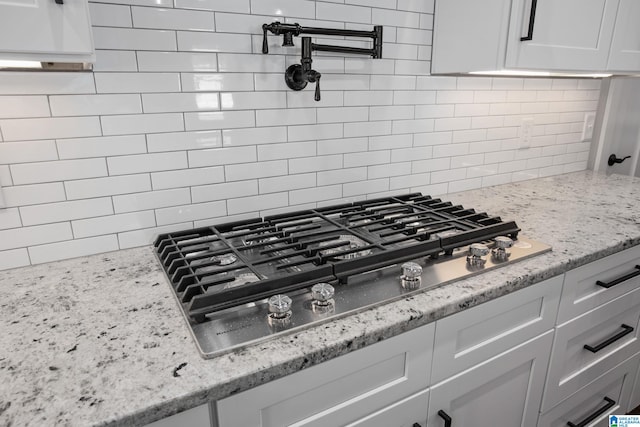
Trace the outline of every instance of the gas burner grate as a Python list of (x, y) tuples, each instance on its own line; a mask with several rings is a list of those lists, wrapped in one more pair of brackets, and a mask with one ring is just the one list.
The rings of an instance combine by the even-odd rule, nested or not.
[(307, 210), (159, 235), (154, 244), (156, 253), (185, 311), (193, 322), (204, 322), (209, 314), (251, 302), (259, 301), (279, 293), (297, 291), (311, 286), (316, 283), (332, 281), (345, 282), (349, 276), (384, 267), (412, 259), (428, 256), (434, 258), (451, 255), (455, 249), (477, 242), (485, 241), (501, 235), (516, 238), (520, 230), (514, 221), (505, 222), (496, 217), (418, 193), (397, 196)]

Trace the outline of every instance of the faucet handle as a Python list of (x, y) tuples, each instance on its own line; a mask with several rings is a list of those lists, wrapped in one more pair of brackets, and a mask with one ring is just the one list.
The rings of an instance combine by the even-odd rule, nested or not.
[(268, 48), (267, 33), (269, 29), (269, 27), (267, 24), (263, 24), (262, 26), (263, 32), (263, 36), (262, 53), (264, 54), (268, 54), (269, 52)]
[(307, 79), (308, 81), (313, 83), (314, 82), (316, 83), (314, 99), (316, 101), (320, 101), (321, 99), (320, 83), (321, 73), (318, 72), (314, 70), (310, 70), (307, 74)]

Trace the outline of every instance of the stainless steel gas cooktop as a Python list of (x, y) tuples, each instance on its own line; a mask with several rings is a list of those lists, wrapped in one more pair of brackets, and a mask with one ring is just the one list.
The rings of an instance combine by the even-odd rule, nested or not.
[(274, 337), (383, 304), (551, 250), (549, 246), (519, 236), (520, 228), (513, 222), (416, 193), (303, 211), (159, 235), (155, 243), (156, 252), (203, 357), (208, 358)]

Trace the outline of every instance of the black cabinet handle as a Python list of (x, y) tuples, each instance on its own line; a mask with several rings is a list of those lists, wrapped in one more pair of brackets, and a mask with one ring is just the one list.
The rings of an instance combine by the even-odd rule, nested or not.
[(604, 348), (634, 331), (634, 328), (625, 324), (620, 325), (624, 330), (621, 332), (593, 347), (589, 345), (585, 344), (584, 349), (594, 353), (598, 352)]
[(537, 2), (537, 0), (531, 0), (531, 7), (529, 19), (528, 31), (527, 36), (523, 37), (521, 37), (520, 41), (528, 41), (532, 40), (535, 21)]
[(609, 282), (604, 282), (597, 280), (596, 285), (603, 287), (607, 289), (640, 275), (640, 265), (636, 265), (634, 268), (637, 270), (615, 279)]
[(412, 427), (423, 427), (418, 423), (414, 423)]
[(604, 399), (607, 403), (606, 405), (600, 408), (593, 413), (577, 424), (570, 421), (566, 423), (570, 427), (585, 427), (598, 417), (606, 412), (616, 404), (615, 401), (605, 396)]
[(611, 154), (609, 157), (607, 162), (609, 166), (613, 166), (614, 164), (618, 164), (623, 162), (627, 159), (631, 158), (631, 156), (627, 156), (623, 158), (616, 158), (618, 157), (614, 154)]
[(444, 420), (444, 427), (452, 427), (452, 418), (443, 410), (439, 410), (437, 414), (439, 416)]

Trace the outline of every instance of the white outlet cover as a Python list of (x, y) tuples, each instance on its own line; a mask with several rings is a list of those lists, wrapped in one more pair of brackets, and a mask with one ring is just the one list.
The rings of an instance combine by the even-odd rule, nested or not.
[(581, 140), (586, 141), (591, 140), (593, 136), (593, 132), (595, 124), (595, 113), (586, 113), (583, 125), (582, 137)]
[(534, 118), (524, 118), (521, 123), (520, 134), (518, 148), (521, 149), (528, 149), (531, 145), (531, 141), (533, 134)]

